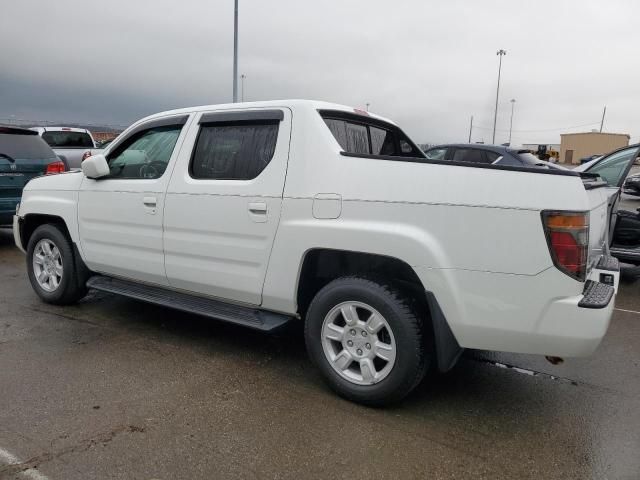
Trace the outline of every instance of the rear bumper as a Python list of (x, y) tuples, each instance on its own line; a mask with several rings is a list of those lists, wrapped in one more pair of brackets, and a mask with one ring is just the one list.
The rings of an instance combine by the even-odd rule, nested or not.
[(590, 355), (594, 352), (605, 335), (614, 309), (615, 299), (619, 282), (619, 263), (614, 257), (602, 255), (590, 273), (586, 281), (581, 295), (554, 300), (547, 311), (542, 317), (537, 335), (541, 335), (544, 342), (548, 342), (548, 348), (550, 352), (556, 351), (557, 356), (577, 357)]
[[(459, 345), (465, 348), (566, 357), (588, 356), (594, 352), (606, 333), (613, 313), (619, 274), (617, 263), (606, 257), (589, 273), (588, 284), (574, 281), (553, 266), (533, 276), (458, 270), (440, 271), (419, 269), (418, 274), (425, 285), (433, 285), (433, 294), (437, 298), (447, 322)], [(449, 288), (439, 288), (445, 284)]]

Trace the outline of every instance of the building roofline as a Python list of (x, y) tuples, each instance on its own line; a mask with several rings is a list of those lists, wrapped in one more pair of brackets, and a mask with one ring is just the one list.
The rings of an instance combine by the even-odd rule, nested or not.
[(577, 132), (575, 133), (566, 133), (560, 134), (561, 137), (565, 136), (576, 135), (599, 135), (618, 136), (624, 136), (630, 139), (630, 134), (621, 133), (599, 132)]

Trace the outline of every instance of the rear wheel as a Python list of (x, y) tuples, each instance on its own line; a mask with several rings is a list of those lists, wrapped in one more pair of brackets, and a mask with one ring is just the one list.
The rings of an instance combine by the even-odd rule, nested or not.
[(63, 231), (55, 225), (46, 224), (40, 226), (34, 231), (29, 240), (27, 250), (27, 267), (29, 279), (33, 288), (44, 302), (63, 305), (74, 303), (86, 295), (87, 290), (78, 273), (71, 242)]
[(364, 404), (376, 406), (383, 405), (401, 400), (418, 384), (423, 377), (429, 362), (428, 355), (424, 348), (423, 325), (409, 298), (386, 282), (356, 277), (345, 277), (333, 281), (319, 291), (309, 306), (305, 323), (305, 341), (311, 358), (321, 371), (330, 386), (343, 397)]

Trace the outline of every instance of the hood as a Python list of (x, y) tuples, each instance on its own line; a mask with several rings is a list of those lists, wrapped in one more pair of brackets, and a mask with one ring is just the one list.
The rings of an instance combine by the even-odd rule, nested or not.
[(45, 175), (34, 178), (28, 182), (24, 189), (26, 191), (48, 190), (50, 191), (55, 190), (78, 191), (84, 177), (81, 171), (71, 171), (53, 175)]

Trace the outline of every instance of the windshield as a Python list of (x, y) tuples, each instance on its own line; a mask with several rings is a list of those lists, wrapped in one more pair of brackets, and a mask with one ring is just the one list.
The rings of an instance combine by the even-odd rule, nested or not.
[(42, 138), (53, 148), (93, 148), (94, 146), (88, 133), (83, 132), (65, 131), (47, 131), (42, 134)]
[(57, 157), (52, 149), (37, 135), (20, 135), (0, 133), (0, 153), (4, 159), (6, 156), (14, 160), (21, 160), (51, 159)]

